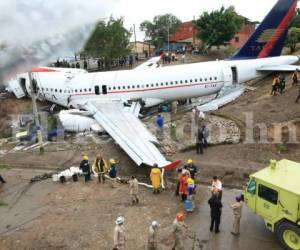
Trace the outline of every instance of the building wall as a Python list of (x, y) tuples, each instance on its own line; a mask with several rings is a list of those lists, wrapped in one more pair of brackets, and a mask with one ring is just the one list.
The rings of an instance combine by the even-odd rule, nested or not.
[[(198, 47), (202, 45), (201, 40), (197, 39), (197, 30), (193, 25), (192, 21), (188, 22), (186, 22), (181, 25), (174, 34), (170, 36), (170, 42), (185, 43), (189, 44), (195, 47)], [(254, 24), (252, 25), (242, 25), (241, 29), (229, 43), (229, 46), (237, 49), (238, 48), (242, 47), (247, 40), (255, 30), (255, 26)]]
[(233, 39), (229, 42), (229, 46), (236, 49), (241, 48), (252, 34), (255, 30), (255, 25), (244, 25), (243, 27), (242, 25), (240, 32), (237, 33)]
[(131, 42), (129, 46), (131, 50), (131, 53), (134, 54), (136, 53), (141, 56), (141, 55), (145, 55), (145, 53), (147, 53), (149, 57), (149, 55), (153, 55), (154, 51), (155, 51), (155, 47), (152, 45), (149, 46), (149, 44), (144, 42), (136, 42), (136, 47), (134, 42)]

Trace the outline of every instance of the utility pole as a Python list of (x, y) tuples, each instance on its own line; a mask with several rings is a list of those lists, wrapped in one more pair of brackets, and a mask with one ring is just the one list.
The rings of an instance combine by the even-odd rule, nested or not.
[(135, 44), (135, 54), (137, 54), (137, 44), (136, 37), (135, 24), (133, 24), (134, 40)]
[(32, 104), (33, 108), (33, 112), (35, 124), (37, 131), (36, 130), (37, 135), (40, 152), (40, 154), (43, 154), (44, 152), (43, 142), (43, 138), (41, 130), (41, 127), (38, 114), (36, 99), (37, 83), (35, 82), (35, 87), (33, 81), (36, 81), (33, 79), (32, 75), (32, 71), (27, 74), (29, 75), (29, 79), (31, 92)]
[(168, 28), (167, 32), (168, 30), (167, 36), (168, 34), (168, 55), (171, 56), (169, 55), (170, 49), (170, 33), (169, 35), (170, 31), (170, 24), (168, 24)]

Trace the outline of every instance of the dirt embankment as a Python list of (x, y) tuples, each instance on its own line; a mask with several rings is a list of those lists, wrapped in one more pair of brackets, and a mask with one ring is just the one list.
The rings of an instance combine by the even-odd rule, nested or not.
[(218, 175), (222, 178), (225, 185), (242, 186), (246, 181), (248, 175), (267, 165), (270, 159), (280, 159), (285, 158), (296, 161), (300, 161), (300, 104), (295, 103), (299, 88), (291, 85), (291, 75), (286, 75), (287, 81), (285, 93), (274, 96), (270, 96), (272, 76), (266, 78), (251, 86), (257, 88), (253, 91), (249, 91), (232, 103), (213, 114), (235, 121), (241, 129), (241, 142), (237, 144), (213, 146), (208, 148), (203, 155), (196, 155), (193, 151), (177, 154), (176, 158), (184, 160), (189, 158), (193, 158), (195, 162), (200, 168), (200, 179), (204, 177), (204, 182), (210, 179), (212, 175)]

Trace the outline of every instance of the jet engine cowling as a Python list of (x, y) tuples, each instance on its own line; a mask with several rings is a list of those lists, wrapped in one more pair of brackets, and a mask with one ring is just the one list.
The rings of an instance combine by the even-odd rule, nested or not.
[(58, 116), (61, 123), (65, 131), (78, 133), (79, 132), (88, 132), (103, 133), (104, 129), (94, 120), (90, 113), (86, 111), (82, 111), (75, 109), (71, 110), (64, 110), (60, 112)]

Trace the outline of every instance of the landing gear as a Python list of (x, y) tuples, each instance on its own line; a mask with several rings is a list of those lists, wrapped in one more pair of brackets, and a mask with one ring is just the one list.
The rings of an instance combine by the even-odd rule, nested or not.
[(279, 224), (276, 229), (276, 233), (277, 239), (278, 239), (280, 244), (283, 248), (283, 249), (290, 250), (299, 250), (300, 248), (300, 227), (295, 224), (293, 224), (289, 222), (283, 222)]

